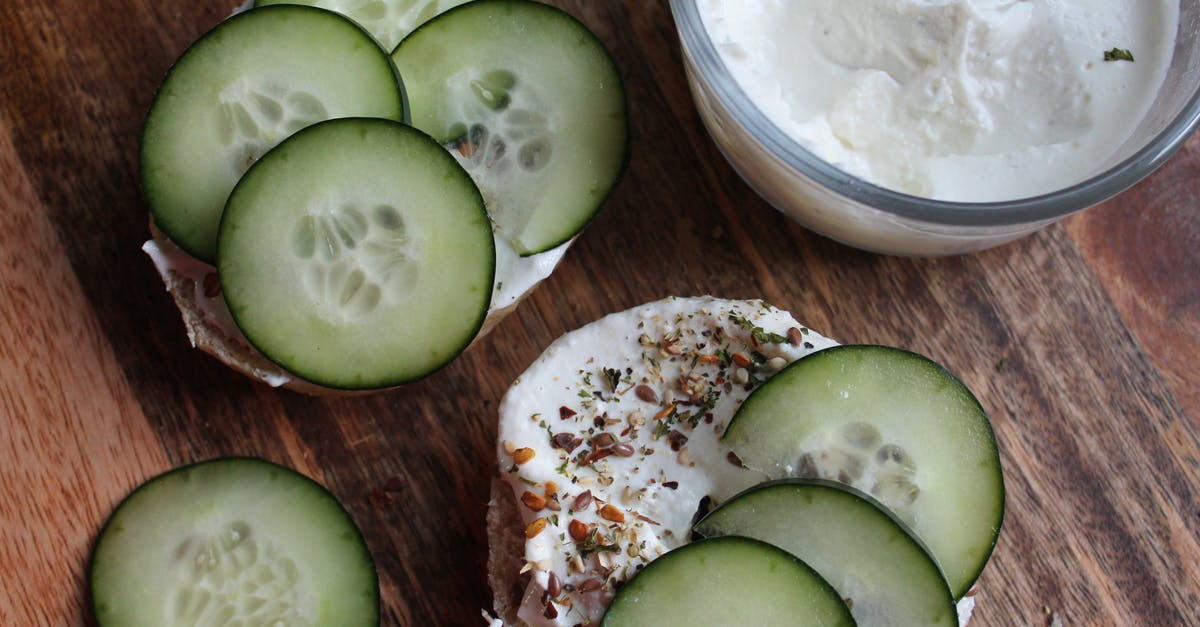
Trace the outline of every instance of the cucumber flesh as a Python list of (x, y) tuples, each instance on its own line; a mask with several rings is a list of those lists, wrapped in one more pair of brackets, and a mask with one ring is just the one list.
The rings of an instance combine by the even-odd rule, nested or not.
[(422, 377), (445, 365), (472, 341), (486, 316), (494, 279), (495, 251), (492, 231), (478, 191), (460, 166), (433, 139), (400, 123), (377, 119), (351, 118), (323, 122), (301, 131), (267, 154), (244, 176), (230, 197), (220, 229), (219, 275), (226, 302), (240, 330), (259, 351), (291, 373), (322, 386), (346, 389), (368, 389), (392, 386)]
[(725, 536), (684, 545), (657, 558), (619, 590), (600, 624), (606, 627), (640, 626), (751, 625), (761, 626), (854, 625), (851, 614), (835, 590), (813, 570), (791, 554), (763, 542), (743, 537)]
[(423, 23), (448, 9), (463, 3), (468, 0), (256, 0), (255, 6), (259, 7), (278, 4), (296, 4), (320, 7), (337, 12), (354, 20), (372, 34), (383, 49), (390, 52), (408, 34)]
[(915, 536), (870, 497), (844, 485), (820, 480), (786, 479), (755, 486), (729, 500), (700, 521), (694, 529), (705, 537), (736, 535), (764, 541), (785, 550), (807, 563), (832, 585), (846, 602), (858, 624), (864, 627), (895, 625), (958, 627), (956, 605), (940, 569)]
[(89, 573), (92, 607), (99, 626), (158, 627), (165, 625), (269, 625), (350, 627), (378, 625), (380, 619), (378, 583), (373, 561), (356, 526), (333, 496), (311, 480), (283, 467), (257, 459), (233, 458), (204, 462), (167, 472), (139, 487), (117, 507), (102, 530), (93, 551)]
[(156, 225), (186, 252), (209, 263), (215, 263), (217, 229), (228, 194), (247, 168), (277, 143), (301, 128), (328, 118), (364, 116), (402, 120), (404, 113), (403, 96), (394, 65), (368, 34), (350, 20), (331, 12), (310, 7), (290, 5), (261, 8), (241, 13), (221, 23), (186, 50), (164, 80), (147, 117), (142, 140), (140, 160), (142, 185)]
[(997, 444), (986, 414), (973, 395), (958, 379), (925, 357), (894, 348), (875, 346), (839, 346), (814, 353), (795, 362), (747, 397), (722, 437), (745, 464), (775, 478), (794, 476), (823, 478), (844, 483), (870, 494), (913, 529), (941, 567), (956, 599), (965, 594), (981, 572), (995, 545), (1003, 520), (1005, 493)]
[(479, 0), (451, 9), (417, 29), (399, 45), (392, 55), (408, 89), (413, 124), (447, 145), (481, 189), (498, 230), (523, 257), (555, 248), (581, 231), (598, 210), (624, 169), (628, 148), (625, 92), (619, 74), (603, 45), (578, 21), (560, 10), (529, 0)]

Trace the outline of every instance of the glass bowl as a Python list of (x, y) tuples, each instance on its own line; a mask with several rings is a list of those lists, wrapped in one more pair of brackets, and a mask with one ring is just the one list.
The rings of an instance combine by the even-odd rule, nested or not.
[(782, 131), (761, 112), (732, 77), (704, 27), (695, 0), (670, 0), (670, 7), (678, 30), (688, 79), (698, 110), (715, 143), (744, 180), (769, 203), (807, 228), (848, 245), (880, 253), (919, 256), (951, 255), (976, 251), (1012, 241), (1120, 193), (1159, 167), (1177, 150), (1200, 122), (1200, 36), (1200, 0), (1181, 0), (1178, 37), (1165, 80), (1143, 121), (1096, 175), (1081, 182), (1047, 194), (998, 202), (951, 202), (918, 197), (886, 189), (846, 173), (824, 161)]

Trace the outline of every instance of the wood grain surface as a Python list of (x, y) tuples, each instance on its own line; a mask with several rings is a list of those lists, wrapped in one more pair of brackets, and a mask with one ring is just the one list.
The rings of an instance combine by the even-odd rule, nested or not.
[(665, 2), (558, 2), (589, 25), (611, 49), (627, 81), (635, 142), (629, 170), (603, 213), (580, 238), (556, 273), (481, 343), (437, 375), (400, 390), (361, 398), (315, 399), (256, 385), (189, 347), (177, 315), (139, 244), (148, 236), (136, 171), (139, 130), (155, 89), (175, 56), (232, 8), (224, 1), (0, 1), (0, 626), (88, 624), (85, 572), (93, 537), (115, 503), (140, 481), (172, 466), (221, 455), (256, 455), (292, 466), (330, 487), (360, 525), (379, 568), (386, 625), (478, 625), (486, 605), (484, 516), (493, 456), (497, 401), (510, 383), (554, 337), (603, 315), (671, 294), (766, 298), (841, 341), (894, 344), (928, 354), (958, 374), (978, 393), (998, 432), (1008, 491), (1006, 525), (993, 560), (983, 575), (975, 625), (1117, 624), (1200, 625), (1200, 236), (1200, 145), (1193, 139), (1163, 169), (1120, 197), (1016, 243), (972, 256), (927, 260), (883, 257), (856, 251), (805, 232), (761, 201), (726, 164), (704, 130), (688, 94), (672, 23)]

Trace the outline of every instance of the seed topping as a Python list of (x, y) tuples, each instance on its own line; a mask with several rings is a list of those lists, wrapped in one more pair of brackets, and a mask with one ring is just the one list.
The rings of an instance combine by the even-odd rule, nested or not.
[(577, 519), (572, 519), (568, 525), (568, 531), (571, 538), (577, 542), (581, 542), (588, 538), (590, 531), (590, 526)]
[(609, 503), (600, 508), (599, 513), (600, 517), (611, 522), (621, 523), (625, 522), (625, 515), (617, 508)]
[(535, 457), (535, 450), (527, 447), (515, 449), (512, 455), (514, 462), (519, 465), (527, 463)]
[(521, 495), (521, 500), (524, 505), (532, 511), (537, 512), (545, 509), (547, 502), (546, 498), (543, 497), (530, 491), (526, 491)]
[(639, 384), (635, 389), (635, 395), (641, 400), (648, 403), (656, 403), (658, 400), (658, 395), (649, 385), (643, 384)]
[(537, 536), (546, 528), (548, 523), (547, 519), (543, 517), (539, 517), (528, 524), (525, 530), (526, 539), (531, 539)]

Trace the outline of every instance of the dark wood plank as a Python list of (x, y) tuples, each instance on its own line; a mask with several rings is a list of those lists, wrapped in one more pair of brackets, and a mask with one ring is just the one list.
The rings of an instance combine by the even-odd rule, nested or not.
[(1168, 167), (1159, 171), (1129, 192), (1092, 211), (1081, 213), (1066, 221), (1067, 228), (1134, 335), (1163, 374), (1173, 392), (1196, 426), (1200, 418), (1200, 371), (1195, 367), (1200, 358), (1200, 292), (1193, 277), (1200, 276), (1200, 221), (1195, 218), (1200, 199), (1200, 138), (1192, 137)]
[[(0, 539), (37, 538), (35, 552), (0, 550), (0, 624), (68, 624), (86, 621), (81, 575), (92, 536), (115, 499), (154, 470), (216, 455), (255, 454), (296, 467), (330, 487), (361, 526), (380, 571), (386, 624), (474, 624), (489, 601), (482, 565), (487, 553), (483, 524), (493, 452), (496, 404), (511, 381), (558, 335), (607, 313), (676, 293), (768, 298), (811, 326), (844, 341), (896, 344), (932, 355), (974, 388), (993, 417), (1007, 473), (1008, 511), (1005, 534), (983, 579), (976, 625), (1045, 624), (1055, 612), (1070, 624), (1185, 624), (1193, 620), (1200, 596), (1200, 437), (1200, 381), (1193, 366), (1200, 352), (1200, 222), (1191, 218), (1199, 201), (1196, 139), (1160, 173), (1116, 200), (1020, 242), (975, 256), (933, 260), (895, 259), (858, 252), (808, 233), (767, 206), (736, 176), (707, 136), (691, 103), (666, 2), (558, 2), (594, 29), (612, 51), (627, 81), (635, 142), (628, 173), (600, 217), (579, 239), (557, 272), (493, 332), (443, 372), (406, 388), (367, 397), (314, 399), (251, 384), (188, 346), (177, 317), (139, 245), (146, 236), (146, 210), (136, 186), (137, 136), (155, 87), (176, 55), (231, 8), (223, 3), (121, 1), (62, 6), (37, 1), (0, 4), (0, 201), (0, 245), (0, 311), (7, 319), (0, 339), (0, 467), (3, 477)], [(13, 471), (45, 458), (61, 464), (45, 472)]]

